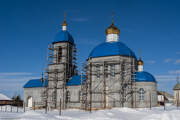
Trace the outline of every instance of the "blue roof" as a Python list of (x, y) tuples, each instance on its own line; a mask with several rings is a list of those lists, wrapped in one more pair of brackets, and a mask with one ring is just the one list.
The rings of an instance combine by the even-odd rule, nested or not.
[(68, 86), (73, 86), (80, 85), (85, 83), (86, 77), (84, 74), (82, 77), (82, 82), (81, 79), (81, 75), (75, 75), (77, 76), (72, 76), (66, 84)]
[(136, 82), (157, 82), (153, 75), (150, 74), (150, 73), (143, 71), (141, 72), (136, 72)]
[(119, 42), (104, 42), (106, 43), (102, 43), (96, 47), (92, 50), (89, 56), (89, 58), (101, 57), (108, 56), (114, 56), (116, 55), (129, 56), (136, 58), (136, 57), (133, 51), (124, 44), (125, 43)]
[(74, 43), (74, 39), (73, 38), (68, 31), (61, 31), (56, 34), (54, 42), (56, 43), (57, 42), (69, 42)]
[(31, 79), (33, 80), (29, 80), (24, 86), (24, 88), (32, 88), (39, 87), (43, 87), (47, 86), (48, 83), (46, 79), (42, 84), (41, 79)]

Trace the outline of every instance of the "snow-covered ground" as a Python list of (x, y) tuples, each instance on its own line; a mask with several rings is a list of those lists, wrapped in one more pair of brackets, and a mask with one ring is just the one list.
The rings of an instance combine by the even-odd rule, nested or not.
[[(55, 110), (50, 112), (47, 113), (46, 115), (44, 110), (37, 110), (35, 111), (31, 110), (27, 110), (24, 114), (23, 109), (19, 109), (19, 111), (17, 114), (16, 109), (15, 107), (13, 110), (13, 112), (5, 112), (5, 111), (4, 107), (2, 112), (0, 108), (0, 120), (4, 120), (3, 119), (7, 120), (11, 119), (18, 120), (180, 120), (180, 108), (178, 109), (174, 106), (167, 106), (165, 112), (163, 107), (156, 107), (151, 110), (147, 108), (145, 109), (141, 109), (121, 108), (115, 108), (108, 110), (106, 110), (92, 111), (92, 113), (86, 112), (85, 111), (72, 109), (68, 110), (63, 110), (62, 112), (62, 116), (59, 116), (59, 112)], [(9, 108), (8, 106), (7, 111), (10, 111), (10, 107)]]

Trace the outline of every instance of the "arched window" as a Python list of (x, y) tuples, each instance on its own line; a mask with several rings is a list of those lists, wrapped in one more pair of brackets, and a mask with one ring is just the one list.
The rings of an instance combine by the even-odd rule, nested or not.
[(27, 107), (32, 108), (33, 106), (33, 100), (31, 96), (30, 95), (27, 99)]
[(58, 63), (60, 63), (62, 58), (62, 48), (60, 46), (58, 49)]
[(139, 100), (144, 100), (144, 94), (145, 92), (143, 88), (140, 88), (139, 91)]

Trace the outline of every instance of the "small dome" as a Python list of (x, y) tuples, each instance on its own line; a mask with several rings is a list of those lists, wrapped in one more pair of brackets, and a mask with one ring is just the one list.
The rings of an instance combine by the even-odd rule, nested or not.
[(178, 83), (174, 86), (173, 90), (180, 90), (180, 84)]
[(67, 26), (67, 24), (65, 20), (62, 24), (62, 26)]
[(120, 30), (115, 26), (114, 26), (113, 22), (106, 30), (106, 32), (105, 30), (106, 34), (120, 34)]
[(59, 42), (69, 42), (74, 43), (73, 37), (72, 37), (68, 31), (61, 31), (57, 33), (55, 37), (54, 43)]
[(150, 73), (143, 71), (141, 72), (136, 72), (136, 82), (157, 82), (153, 75), (150, 74)]
[(144, 65), (144, 63), (141, 59), (141, 57), (138, 61), (138, 65)]
[(125, 43), (119, 42), (106, 42), (104, 43), (103, 43), (94, 48), (91, 52), (89, 56), (89, 58), (101, 57), (110, 56), (114, 56), (118, 55), (125, 56), (130, 56), (135, 58), (136, 60), (136, 57), (133, 51), (124, 44)]

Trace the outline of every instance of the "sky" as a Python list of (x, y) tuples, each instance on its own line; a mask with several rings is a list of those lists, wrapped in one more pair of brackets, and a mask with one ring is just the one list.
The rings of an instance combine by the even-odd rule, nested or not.
[(158, 89), (167, 91), (171, 93), (174, 85), (176, 84), (176, 78), (179, 73), (180, 75), (180, 22), (180, 2), (177, 0), (0, 0), (0, 93), (3, 93), (10, 97), (20, 94), (23, 98), (23, 86), (29, 79), (40, 78), (41, 76), (41, 72), (48, 66), (46, 61), (48, 44), (54, 41), (55, 36), (61, 29), (61, 24), (63, 21), (64, 12), (67, 16), (68, 30), (74, 38), (78, 51), (78, 66), (80, 71), (82, 63), (86, 61), (91, 50), (100, 43), (105, 42), (105, 30), (111, 23), (111, 14), (113, 11), (115, 24), (120, 30), (120, 41), (124, 43), (135, 52), (136, 56), (139, 57), (139, 49), (141, 49), (142, 57), (144, 61), (144, 70), (153, 74), (158, 82)]

